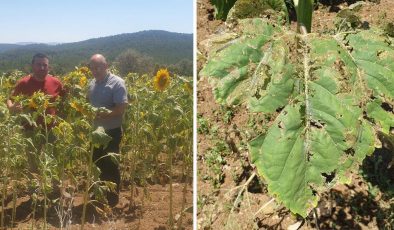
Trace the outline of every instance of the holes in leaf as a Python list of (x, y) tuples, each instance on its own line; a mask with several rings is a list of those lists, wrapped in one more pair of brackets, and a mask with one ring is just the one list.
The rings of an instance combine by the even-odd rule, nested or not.
[(277, 108), (276, 111), (278, 113), (280, 113), (283, 109), (285, 107), (279, 107), (281, 108)]
[(324, 173), (320, 174), (325, 178), (325, 180), (326, 183), (330, 183), (335, 177), (336, 173), (334, 172), (336, 171), (329, 173), (331, 174)]
[(346, 75), (345, 67), (345, 63), (340, 59), (338, 59), (332, 64), (334, 64), (334, 68), (341, 74), (341, 76), (345, 77)]
[(374, 119), (368, 116), (367, 112), (365, 111), (363, 111), (363, 119), (364, 119), (372, 123), (374, 123)]
[(255, 95), (254, 93), (254, 97), (257, 99), (260, 99), (261, 97), (260, 93), (260, 89), (257, 89)]
[(394, 112), (393, 110), (393, 106), (385, 102), (384, 101), (381, 105), (382, 108), (386, 111), (390, 112)]
[(388, 54), (388, 52), (384, 50), (378, 50), (376, 55), (378, 55), (376, 56), (380, 59), (384, 59), (387, 58)]
[(311, 126), (316, 128), (321, 129), (325, 127), (325, 123), (320, 121), (319, 119), (318, 121), (312, 120), (310, 123)]
[(349, 155), (354, 156), (355, 152), (356, 151), (352, 148), (348, 148), (350, 149), (346, 149), (345, 152), (348, 156)]
[(317, 195), (317, 191), (311, 186), (310, 185), (311, 192), (312, 190), (312, 195), (315, 196)]

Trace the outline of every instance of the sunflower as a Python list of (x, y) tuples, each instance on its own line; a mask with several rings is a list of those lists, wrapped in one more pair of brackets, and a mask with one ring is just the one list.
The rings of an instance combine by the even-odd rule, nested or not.
[(184, 84), (184, 89), (191, 94), (193, 93), (193, 87), (190, 83), (186, 82)]
[(90, 71), (88, 67), (84, 66), (77, 69), (79, 70), (76, 70), (84, 75), (90, 75)]
[(37, 109), (38, 107), (37, 103), (35, 102), (34, 98), (30, 98), (29, 100), (28, 107), (31, 109)]
[(160, 69), (157, 73), (155, 77), (154, 78), (153, 82), (154, 88), (158, 91), (163, 91), (167, 88), (170, 83), (170, 78), (169, 73), (167, 69)]
[(80, 77), (79, 81), (79, 85), (80, 87), (84, 87), (86, 85), (87, 81), (87, 77), (83, 75), (83, 76)]
[(43, 106), (45, 109), (49, 107), (49, 101), (50, 100), (46, 99), (45, 98)]
[(77, 103), (79, 102), (74, 101), (72, 102), (70, 102), (70, 106), (76, 110), (77, 111), (83, 113), (83, 107), (79, 104)]

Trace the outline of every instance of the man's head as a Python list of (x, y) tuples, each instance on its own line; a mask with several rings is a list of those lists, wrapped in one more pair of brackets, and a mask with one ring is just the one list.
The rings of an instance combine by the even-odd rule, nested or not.
[(41, 80), (45, 78), (49, 71), (49, 61), (48, 57), (44, 54), (40, 53), (38, 53), (34, 55), (32, 61), (32, 66), (33, 76), (36, 78)]
[(104, 56), (100, 54), (94, 54), (91, 58), (89, 64), (89, 69), (91, 70), (92, 74), (95, 78), (95, 79), (100, 81), (104, 79), (108, 72), (108, 65), (106, 60)]

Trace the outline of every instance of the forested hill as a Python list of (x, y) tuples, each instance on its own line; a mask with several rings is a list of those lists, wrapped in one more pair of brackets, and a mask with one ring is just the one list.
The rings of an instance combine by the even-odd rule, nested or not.
[(0, 42), (0, 53), (4, 52), (8, 50), (17, 49), (15, 48), (21, 47), (21, 45), (15, 44), (1, 44)]
[(186, 34), (155, 30), (144, 31), (91, 39), (79, 42), (59, 44), (58, 45), (36, 44), (24, 45), (4, 44), (0, 44), (0, 73), (16, 69), (22, 70), (26, 72), (30, 71), (30, 65), (32, 57), (35, 53), (40, 52), (47, 54), (50, 58), (50, 63), (55, 73), (61, 74), (73, 70), (75, 66), (86, 63), (93, 53), (100, 53), (104, 54), (109, 62), (115, 61), (118, 56), (127, 50), (132, 49), (152, 59), (154, 64), (161, 65), (175, 65), (182, 61), (192, 62), (193, 58), (193, 34)]

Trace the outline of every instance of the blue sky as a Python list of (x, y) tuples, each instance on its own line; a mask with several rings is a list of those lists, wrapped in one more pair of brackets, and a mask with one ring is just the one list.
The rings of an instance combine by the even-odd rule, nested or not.
[(0, 1), (0, 43), (37, 42), (75, 42), (93, 38), (101, 37), (125, 33), (131, 33), (146, 30), (164, 30), (172, 32), (187, 33), (193, 33), (193, 8), (194, 0), (5, 0)]

